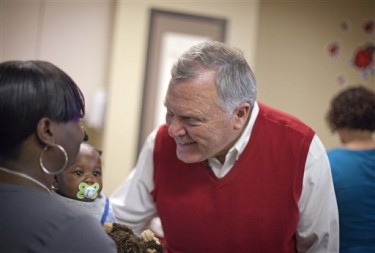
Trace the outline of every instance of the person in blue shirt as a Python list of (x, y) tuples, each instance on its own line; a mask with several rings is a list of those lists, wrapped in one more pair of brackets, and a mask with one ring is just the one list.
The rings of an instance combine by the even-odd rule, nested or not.
[(338, 204), (340, 232), (340, 253), (364, 253), (375, 252), (375, 142), (374, 138), (375, 124), (375, 92), (363, 86), (353, 86), (342, 91), (332, 99), (329, 110), (326, 117), (329, 127), (332, 132), (336, 132), (339, 136), (342, 146), (333, 148), (328, 151), (328, 156), (330, 161), (335, 190)]

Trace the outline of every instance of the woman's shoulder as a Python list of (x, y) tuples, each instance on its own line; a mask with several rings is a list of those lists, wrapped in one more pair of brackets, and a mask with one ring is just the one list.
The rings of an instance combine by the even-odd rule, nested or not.
[(8, 185), (0, 184), (0, 188), (1, 196), (0, 203), (2, 207), (0, 213), (4, 219), (0, 220), (1, 227), (8, 231), (6, 234), (10, 236), (9, 240), (12, 240), (11, 235), (16, 233), (20, 241), (18, 246), (20, 250), (28, 247), (32, 244), (35, 249), (48, 249), (47, 252), (86, 252), (97, 248), (104, 252), (115, 252), (116, 250), (114, 243), (108, 237), (99, 222), (89, 215), (74, 208), (46, 192), (28, 187), (21, 187), (13, 185)]

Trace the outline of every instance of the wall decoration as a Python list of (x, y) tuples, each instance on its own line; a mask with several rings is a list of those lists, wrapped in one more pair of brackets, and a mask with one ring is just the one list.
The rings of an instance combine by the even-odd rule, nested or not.
[(354, 52), (353, 57), (351, 60), (351, 65), (358, 70), (361, 78), (365, 80), (371, 75), (375, 76), (375, 65), (374, 61), (375, 47), (374, 39), (375, 33), (374, 20), (368, 20), (363, 23), (362, 29), (364, 33), (368, 36), (368, 42), (356, 48)]
[(375, 68), (374, 61), (373, 57), (375, 52), (375, 44), (369, 43), (361, 47), (358, 47), (355, 52), (352, 60), (352, 64), (360, 73), (360, 75), (362, 79), (366, 79), (369, 75), (375, 75)]
[(343, 74), (339, 74), (337, 77), (336, 83), (337, 82), (339, 86), (343, 86), (347, 85), (347, 83), (346, 76)]
[(208, 40), (213, 40), (225, 42), (226, 28), (227, 21), (223, 18), (204, 16), (186, 13), (175, 12), (157, 9), (151, 9), (150, 12), (147, 56), (144, 80), (144, 86), (142, 108), (139, 137), (138, 142), (138, 152), (143, 144), (148, 134), (154, 129), (165, 121), (164, 97), (167, 89), (170, 76), (170, 70), (174, 62), (183, 52), (196, 43)]
[(350, 21), (346, 20), (345, 20), (341, 22), (340, 26), (342, 31), (345, 32), (349, 32), (351, 29), (351, 25)]
[[(353, 48), (348, 48), (345, 44), (345, 39), (340, 43), (336, 40), (330, 42), (326, 47), (326, 52), (329, 58), (339, 58), (343, 53), (345, 48), (345, 56), (349, 52), (351, 56), (347, 61), (348, 62), (348, 66), (353, 68), (358, 72), (361, 79), (365, 81), (371, 76), (375, 76), (375, 65), (374, 61), (375, 47), (375, 24), (374, 20), (370, 20), (366, 20), (360, 25), (353, 26), (349, 20), (344, 20), (340, 23), (338, 27), (340, 31), (347, 34), (346, 36), (351, 36), (351, 32), (358, 32), (358, 28), (364, 35), (365, 40), (359, 45)], [(336, 83), (340, 86), (345, 85), (348, 81), (344, 74), (339, 74), (336, 79)]]
[(368, 35), (374, 34), (375, 28), (374, 21), (372, 20), (371, 20), (364, 22), (363, 27), (363, 28), (365, 32), (365, 33), (370, 34)]
[(327, 52), (330, 57), (337, 57), (339, 55), (341, 48), (340, 44), (338, 44), (340, 43), (335, 41), (330, 43), (329, 43), (327, 47)]

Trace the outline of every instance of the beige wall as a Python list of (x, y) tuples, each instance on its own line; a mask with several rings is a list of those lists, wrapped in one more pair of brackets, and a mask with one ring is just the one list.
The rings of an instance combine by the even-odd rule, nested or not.
[[(370, 76), (365, 80), (361, 78), (359, 72), (350, 65), (350, 60), (357, 48), (371, 41), (375, 45), (375, 34), (369, 35), (364, 32), (362, 25), (367, 21), (375, 19), (375, 1), (370, 0), (346, 1), (327, 0), (323, 1), (279, 1), (263, 0), (260, 9), (259, 33), (256, 60), (256, 73), (259, 89), (259, 99), (269, 104), (291, 113), (297, 116), (313, 127), (327, 148), (339, 145), (339, 141), (336, 135), (331, 134), (324, 119), (330, 100), (339, 90), (350, 85), (361, 83), (375, 90), (375, 82), (374, 75)], [(332, 41), (338, 41), (342, 47), (341, 52), (336, 58), (328, 57), (326, 46)], [(351, 25), (347, 33), (340, 29), (340, 24), (346, 20)], [(343, 85), (339, 85), (336, 78), (342, 74), (347, 82)]]
[[(263, 0), (259, 2), (250, 1), (217, 1), (213, 4), (209, 1), (200, 1), (187, 3), (183, 1), (120, 2), (117, 7), (117, 14), (113, 52), (109, 106), (104, 137), (104, 144), (107, 173), (106, 190), (112, 192), (133, 167), (136, 153), (142, 90), (143, 74), (145, 63), (148, 26), (148, 9), (153, 7), (204, 15), (211, 15), (226, 18), (229, 22), (227, 38), (229, 45), (241, 48), (245, 54), (258, 79), (260, 100), (293, 114), (312, 126), (328, 148), (339, 144), (337, 137), (332, 135), (327, 128), (324, 118), (330, 98), (342, 88), (352, 84), (362, 83), (375, 89), (374, 75), (365, 80), (361, 79), (358, 72), (348, 64), (356, 48), (369, 41), (369, 37), (361, 29), (361, 24), (374, 17), (374, 2), (370, 0), (348, 1), (273, 1)], [(326, 52), (327, 44), (337, 40), (343, 48), (341, 54), (335, 58), (329, 57)], [(343, 20), (348, 20), (351, 27), (347, 33), (338, 28)], [(337, 79), (340, 74), (346, 78), (345, 85), (339, 85)]]
[(140, 116), (143, 88), (143, 78), (146, 54), (148, 30), (149, 9), (153, 7), (160, 9), (226, 18), (228, 22), (227, 43), (242, 49), (251, 64), (255, 66), (255, 56), (258, 13), (258, 2), (253, 0), (236, 2), (224, 1), (215, 1), (215, 5), (210, 0), (192, 1), (174, 1), (119, 1), (116, 7), (116, 15), (112, 56), (110, 78), (110, 90), (108, 108), (103, 143), (105, 166), (105, 190), (108, 194), (116, 188), (134, 166), (136, 156)]
[[(13, 60), (22, 60), (39, 59), (49, 61), (57, 65), (69, 74), (81, 88), (86, 98), (86, 118), (93, 116), (94, 97), (96, 93), (107, 86), (109, 54), (109, 49), (111, 34), (113, 10), (113, 1), (70, 1), (66, 0), (52, 1), (35, 0), (31, 1), (16, 1), (0, 0), (0, 61)], [(101, 130), (89, 129), (92, 134), (90, 136), (95, 139), (96, 132)]]

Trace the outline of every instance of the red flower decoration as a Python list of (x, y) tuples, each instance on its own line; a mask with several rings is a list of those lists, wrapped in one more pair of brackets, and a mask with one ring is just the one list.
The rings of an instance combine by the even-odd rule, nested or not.
[(360, 48), (355, 54), (353, 62), (356, 67), (361, 69), (365, 69), (369, 67), (373, 62), (373, 53), (375, 50), (375, 46), (374, 46), (371, 45), (364, 48)]
[(374, 32), (374, 21), (366, 21), (368, 22), (364, 23), (363, 27), (364, 31), (368, 34), (370, 34)]
[(334, 57), (338, 55), (340, 50), (340, 47), (338, 43), (336, 42), (332, 42), (332, 43), (328, 45), (327, 49), (328, 53), (331, 57)]

